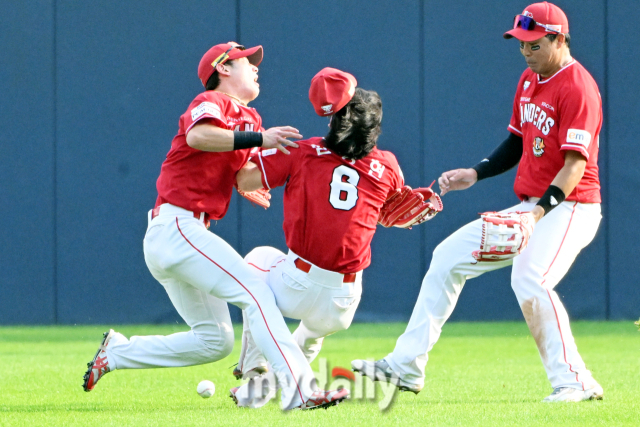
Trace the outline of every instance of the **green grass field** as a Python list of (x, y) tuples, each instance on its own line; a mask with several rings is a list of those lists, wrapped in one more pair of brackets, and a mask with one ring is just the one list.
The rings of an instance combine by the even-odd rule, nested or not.
[[(85, 366), (95, 352), (105, 327), (92, 326), (44, 327), (0, 327), (0, 426), (76, 425), (123, 426), (219, 426), (299, 426), (303, 425), (360, 426), (384, 425), (475, 426), (640, 426), (640, 335), (632, 322), (574, 322), (572, 326), (583, 358), (605, 390), (605, 400), (566, 404), (544, 404), (540, 402), (551, 391), (534, 343), (523, 323), (453, 323), (445, 325), (442, 338), (430, 354), (425, 388), (419, 395), (400, 393), (388, 411), (381, 412), (375, 400), (351, 400), (327, 410), (281, 412), (277, 403), (271, 403), (259, 410), (235, 408), (228, 396), (228, 390), (237, 384), (231, 373), (239, 351), (238, 341), (231, 356), (214, 364), (185, 368), (112, 372), (105, 376), (91, 393), (85, 393), (81, 386)], [(335, 366), (349, 367), (353, 358), (379, 358), (392, 350), (397, 337), (404, 329), (404, 324), (354, 324), (351, 329), (328, 338), (320, 355), (328, 361), (330, 369)], [(126, 335), (143, 334), (166, 334), (185, 329), (184, 326), (137, 326), (115, 328)], [(202, 399), (195, 393), (196, 386), (201, 379), (209, 379), (216, 384), (216, 393), (211, 399)], [(311, 366), (319, 372), (319, 359)], [(383, 397), (377, 385), (377, 395)]]

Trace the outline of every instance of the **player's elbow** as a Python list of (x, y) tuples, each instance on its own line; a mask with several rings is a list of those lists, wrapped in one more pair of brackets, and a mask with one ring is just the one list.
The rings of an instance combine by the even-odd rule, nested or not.
[(202, 142), (203, 140), (200, 132), (197, 127), (195, 127), (188, 132), (186, 136), (186, 142), (189, 147), (199, 150), (202, 150)]

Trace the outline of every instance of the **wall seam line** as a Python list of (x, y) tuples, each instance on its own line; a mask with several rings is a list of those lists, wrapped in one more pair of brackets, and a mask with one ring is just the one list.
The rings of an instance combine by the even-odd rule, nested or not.
[(58, 192), (57, 169), (57, 159), (58, 131), (57, 127), (58, 121), (58, 113), (57, 109), (58, 103), (58, 71), (57, 26), (57, 0), (53, 0), (53, 59), (52, 75), (53, 83), (53, 157), (52, 161), (53, 175), (53, 233), (53, 292), (54, 296), (53, 303), (53, 315), (54, 325), (59, 323), (58, 314), (59, 294), (58, 283), (58, 207), (57, 200)]
[[(425, 58), (425, 12), (424, 1), (418, 0), (420, 17), (419, 34), (420, 39), (419, 42), (420, 49), (419, 64), (419, 78), (420, 116), (419, 120), (420, 152), (420, 186), (426, 185), (425, 148), (425, 115), (426, 111), (425, 104)], [(426, 227), (421, 227), (420, 250), (420, 267), (421, 273), (426, 272)]]
[[(243, 210), (241, 201), (239, 197), (236, 197), (237, 203), (236, 211), (237, 219), (237, 250), (240, 255), (243, 256), (242, 231), (242, 216)], [(241, 0), (236, 0), (235, 4), (236, 8), (236, 16), (235, 41), (240, 44), (242, 44), (241, 35)]]
[(604, 0), (604, 91), (604, 97), (603, 104), (604, 108), (603, 115), (607, 122), (605, 129), (605, 163), (606, 167), (605, 178), (605, 198), (604, 202), (606, 215), (604, 223), (605, 268), (605, 318), (610, 321), (611, 311), (610, 267), (610, 226), (609, 212), (610, 166), (610, 162), (609, 119), (609, 74), (609, 43), (608, 45), (609, 35), (608, 10), (609, 0)]

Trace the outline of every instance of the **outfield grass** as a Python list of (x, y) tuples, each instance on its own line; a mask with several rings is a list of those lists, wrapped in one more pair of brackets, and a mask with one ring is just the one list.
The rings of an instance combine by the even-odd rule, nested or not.
[[(452, 323), (446, 325), (441, 339), (430, 355), (425, 389), (418, 395), (402, 392), (388, 411), (381, 412), (374, 400), (349, 401), (327, 410), (282, 413), (274, 402), (259, 410), (234, 408), (227, 391), (237, 384), (230, 373), (239, 353), (238, 341), (231, 356), (214, 364), (187, 368), (129, 371), (116, 371), (105, 376), (91, 393), (82, 392), (81, 384), (86, 363), (94, 354), (105, 328), (93, 326), (43, 327), (1, 327), (0, 334), (0, 426), (75, 425), (124, 426), (205, 426), (299, 426), (303, 425), (360, 426), (402, 425), (455, 426), (640, 426), (640, 336), (632, 322), (573, 322), (573, 331), (585, 361), (605, 390), (605, 400), (572, 404), (544, 404), (539, 402), (551, 391), (533, 341), (523, 323)], [(404, 329), (404, 324), (355, 324), (351, 329), (328, 338), (320, 355), (328, 360), (330, 366), (349, 366), (353, 358), (380, 358), (392, 350), (397, 337)], [(165, 334), (186, 329), (181, 326), (138, 326), (121, 326), (116, 329), (125, 334)], [(217, 386), (216, 394), (211, 399), (202, 399), (196, 394), (195, 387), (201, 379), (211, 379)], [(319, 360), (311, 366), (319, 372)]]

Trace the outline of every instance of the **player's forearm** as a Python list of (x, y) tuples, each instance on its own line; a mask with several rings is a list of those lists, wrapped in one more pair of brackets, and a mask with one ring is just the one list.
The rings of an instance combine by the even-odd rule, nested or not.
[(248, 192), (257, 190), (263, 187), (261, 176), (261, 172), (259, 168), (254, 164), (252, 162), (248, 162), (236, 175), (237, 186), (240, 191)]
[(509, 170), (518, 164), (522, 156), (523, 150), (522, 141), (522, 137), (509, 132), (509, 136), (485, 159), (471, 168), (477, 172), (477, 181), (501, 174)]
[(571, 194), (582, 178), (586, 167), (586, 159), (576, 152), (567, 152), (565, 159), (565, 164), (555, 177), (551, 184), (561, 189), (566, 196)]
[(219, 152), (232, 151), (234, 148), (234, 134), (232, 130), (223, 129), (213, 125), (207, 124), (201, 124), (193, 127), (187, 134), (186, 141), (189, 146), (197, 150), (213, 152)]
[(562, 202), (563, 202), (568, 195), (571, 194), (582, 178), (586, 167), (586, 159), (576, 152), (569, 151), (565, 155), (565, 164), (555, 177), (549, 187), (532, 211), (535, 218), (536, 222)]

